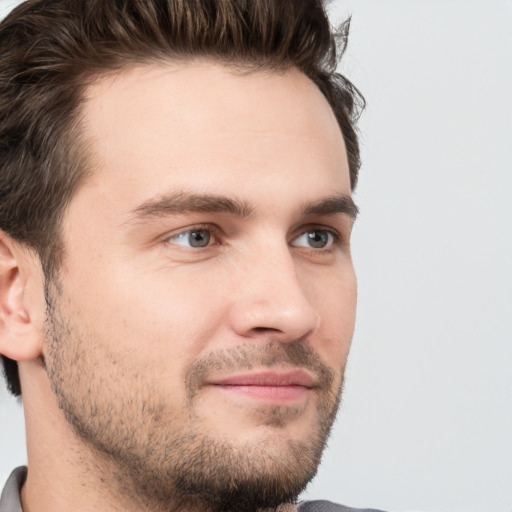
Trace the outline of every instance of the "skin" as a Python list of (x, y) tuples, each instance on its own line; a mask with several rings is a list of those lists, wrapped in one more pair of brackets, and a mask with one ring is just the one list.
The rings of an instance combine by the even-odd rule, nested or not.
[[(307, 463), (313, 473), (337, 407), (355, 319), (356, 283), (349, 243), (353, 220), (349, 205), (350, 179), (342, 135), (328, 103), (313, 83), (298, 71), (241, 73), (212, 62), (145, 65), (98, 79), (86, 92), (82, 123), (89, 147), (91, 175), (75, 195), (64, 215), (63, 234), (66, 256), (57, 282), (50, 285), (51, 319), (45, 316), (44, 283), (37, 257), (5, 236), (1, 237), (3, 294), (1, 352), (19, 361), (27, 428), (29, 474), (21, 496), (25, 512), (77, 510), (171, 510), (172, 500), (145, 493), (141, 479), (128, 471), (119, 454), (129, 452), (143, 472), (169, 463), (160, 455), (174, 437), (186, 438), (193, 449), (201, 439), (230, 449), (244, 474), (300, 472), (292, 447), (312, 454)], [(190, 230), (211, 238), (206, 247), (190, 247)], [(240, 384), (240, 376), (264, 375), (262, 384), (248, 386)], [(311, 247), (311, 237), (327, 242), (324, 247)], [(336, 195), (334, 214), (324, 206)], [(178, 503), (184, 510), (194, 509), (194, 501)], [(284, 381), (298, 378), (302, 383), (289, 386)], [(247, 470), (245, 460), (256, 463)]]

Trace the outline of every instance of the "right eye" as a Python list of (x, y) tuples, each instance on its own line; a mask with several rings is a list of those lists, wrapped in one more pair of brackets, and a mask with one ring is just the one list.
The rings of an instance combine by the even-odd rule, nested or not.
[(167, 239), (168, 243), (193, 248), (205, 248), (212, 244), (214, 237), (211, 229), (195, 227), (171, 236)]

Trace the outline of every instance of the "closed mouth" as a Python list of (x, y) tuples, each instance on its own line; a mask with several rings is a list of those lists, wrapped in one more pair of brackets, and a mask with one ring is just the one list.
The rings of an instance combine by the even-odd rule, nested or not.
[(275, 402), (286, 402), (295, 401), (306, 396), (311, 389), (315, 388), (317, 379), (307, 372), (299, 369), (290, 369), (292, 370), (272, 371), (266, 370), (234, 375), (210, 380), (207, 384), (219, 390), (261, 400)]

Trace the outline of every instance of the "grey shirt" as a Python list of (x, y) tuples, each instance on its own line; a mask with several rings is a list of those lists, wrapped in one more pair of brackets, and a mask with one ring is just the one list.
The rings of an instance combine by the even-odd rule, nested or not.
[(23, 512), (21, 507), (20, 494), (21, 488), (25, 480), (27, 472), (27, 468), (23, 466), (15, 469), (11, 474), (5, 485), (4, 489), (0, 498), (0, 512)]
[[(0, 499), (0, 512), (23, 512), (21, 507), (20, 494), (21, 488), (25, 480), (27, 472), (27, 467), (18, 467), (11, 474), (5, 486)], [(320, 500), (318, 501), (301, 502), (298, 506), (298, 512), (383, 512), (373, 509), (356, 509), (350, 508), (327, 501)]]

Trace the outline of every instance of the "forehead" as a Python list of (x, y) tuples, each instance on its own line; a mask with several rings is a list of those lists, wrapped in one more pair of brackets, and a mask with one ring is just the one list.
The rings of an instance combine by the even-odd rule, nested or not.
[(257, 178), (260, 183), (271, 177), (274, 185), (277, 174), (285, 181), (292, 181), (296, 173), (307, 173), (311, 176), (309, 188), (315, 189), (320, 173), (329, 174), (328, 178), (337, 182), (336, 188), (350, 190), (347, 160), (342, 136), (332, 110), (320, 91), (306, 76), (294, 69), (279, 73), (272, 71), (242, 72), (211, 62), (166, 62), (136, 67), (99, 79), (87, 89), (84, 107), (84, 128), (92, 154), (93, 168), (91, 184), (99, 190), (114, 186), (117, 194), (131, 202), (157, 194), (164, 188), (195, 189), (207, 187), (213, 192), (223, 193), (226, 186), (247, 187), (249, 178)]

